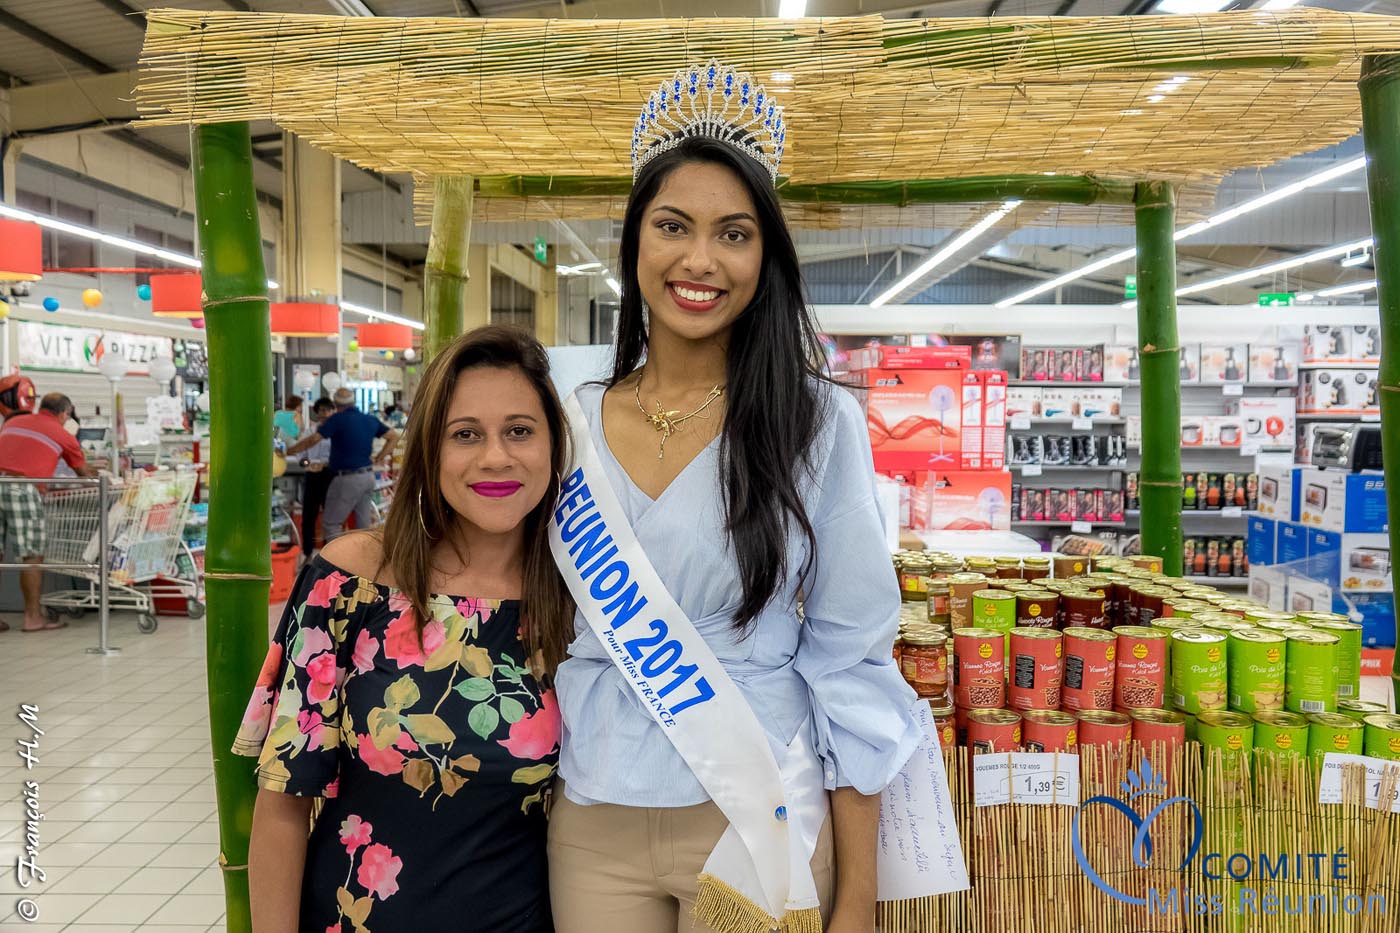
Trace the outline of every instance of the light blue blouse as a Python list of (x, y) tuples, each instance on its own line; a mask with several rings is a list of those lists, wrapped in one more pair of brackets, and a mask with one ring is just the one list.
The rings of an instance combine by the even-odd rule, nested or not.
[[(872, 459), (864, 417), (854, 398), (837, 388), (820, 387), (827, 419), (812, 448), (813, 471), (799, 487), (815, 532), (819, 561), (806, 582), (801, 622), (797, 610), (800, 569), (808, 552), (804, 536), (790, 533), (788, 578), (743, 638), (736, 634), (732, 621), (743, 594), (737, 563), (724, 531), (718, 438), (703, 450), (654, 501), (634, 484), (608, 448), (601, 425), (602, 387), (590, 384), (577, 390), (605, 471), (655, 570), (749, 701), (778, 756), (810, 715), (828, 789), (847, 785), (870, 795), (887, 785), (912, 754), (922, 734), (912, 714), (915, 697), (891, 658), (901, 599), (877, 506)], [(564, 723), (560, 770), (570, 799), (579, 804), (604, 803), (642, 807), (683, 807), (705, 802), (708, 795), (618, 672), (580, 614), (569, 656), (557, 673), (556, 686)]]

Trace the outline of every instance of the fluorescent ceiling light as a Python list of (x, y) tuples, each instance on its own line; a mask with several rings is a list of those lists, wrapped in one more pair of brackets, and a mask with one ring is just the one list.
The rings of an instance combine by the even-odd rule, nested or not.
[(200, 262), (193, 257), (125, 237), (104, 233), (93, 228), (71, 223), (49, 216), (34, 213), (5, 204), (0, 204), (0, 216), (34, 223), (45, 228), (114, 246), (139, 254), (153, 256), (175, 264), (191, 268), (200, 268)]
[[(1174, 234), (1174, 240), (1180, 241), (1265, 207), (1309, 189), (1364, 168), (1366, 160), (1363, 155), (1300, 179), (1249, 200), (1242, 202), (1204, 220), (1178, 230)], [(1130, 248), (1043, 282), (996, 303), (996, 307), (1003, 308), (1015, 305), (1113, 265), (1135, 257), (1136, 248)]]
[(328, 0), (329, 5), (335, 10), (345, 16), (366, 17), (372, 17), (376, 15), (360, 0)]
[(612, 276), (608, 276), (604, 279), (607, 285), (616, 295), (620, 296), (621, 292), (621, 287), (617, 280)]
[(405, 325), (418, 330), (425, 330), (426, 326), (423, 322), (379, 310), (369, 308), (352, 303), (341, 301), (340, 306), (343, 311), (349, 311), (370, 318)]
[(790, 19), (801, 18), (805, 15), (806, 9), (806, 0), (780, 0), (778, 18)]
[(1361, 282), (1321, 289), (1316, 292), (1316, 297), (1330, 297), (1372, 290), (1378, 286), (1375, 280)]
[(1295, 302), (1306, 302), (1314, 300), (1317, 297), (1315, 293), (1307, 292), (1309, 293), (1299, 293), (1294, 296)]
[(1298, 4), (1301, 0), (1267, 0), (1259, 9), (1263, 11), (1269, 11), (1280, 10), (1290, 8)]
[(1154, 9), (1154, 12), (1173, 14), (1185, 14), (1192, 15), (1219, 12), (1231, 4), (1234, 0), (1161, 0)]
[(970, 228), (955, 237), (945, 245), (932, 254), (907, 275), (873, 300), (870, 305), (873, 309), (880, 307), (915, 283), (973, 241), (988, 229), (1020, 205), (1020, 200), (1007, 200), (999, 207), (986, 215)]
[(1365, 264), (1370, 258), (1368, 252), (1363, 250), (1353, 255), (1344, 256), (1340, 261), (1341, 267), (1355, 267)]
[(1362, 240), (1325, 248), (1254, 268), (1240, 271), (1219, 278), (1182, 287), (1175, 292), (1178, 297), (1194, 294), (1233, 284), (1249, 281), (1279, 272), (1342, 255), (1360, 249), (1369, 248), (1374, 241), (1369, 237)]

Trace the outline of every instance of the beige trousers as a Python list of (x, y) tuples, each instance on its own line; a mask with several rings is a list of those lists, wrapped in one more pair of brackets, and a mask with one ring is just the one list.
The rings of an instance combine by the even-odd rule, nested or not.
[[(566, 798), (561, 785), (555, 787), (548, 837), (550, 892), (556, 933), (711, 933), (710, 928), (692, 919), (700, 871), (729, 822), (712, 802), (684, 808), (639, 808), (610, 805), (579, 806)], [(812, 866), (824, 921), (829, 917), (835, 876), (831, 825), (829, 816), (819, 835)]]

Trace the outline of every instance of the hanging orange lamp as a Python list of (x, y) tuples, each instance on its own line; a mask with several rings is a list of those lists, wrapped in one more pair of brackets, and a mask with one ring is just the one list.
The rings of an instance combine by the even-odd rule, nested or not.
[(337, 335), (340, 330), (340, 310), (337, 304), (302, 302), (281, 303), (271, 303), (270, 308), (271, 332), (282, 336), (303, 337), (327, 337)]
[(406, 350), (413, 346), (413, 329), (406, 325), (394, 323), (376, 323), (357, 324), (357, 339), (360, 348), (368, 350)]
[(190, 319), (202, 317), (202, 276), (198, 273), (151, 274), (149, 282), (151, 293), (151, 309), (154, 316)]
[(39, 281), (42, 277), (42, 230), (37, 224), (0, 217), (0, 281)]

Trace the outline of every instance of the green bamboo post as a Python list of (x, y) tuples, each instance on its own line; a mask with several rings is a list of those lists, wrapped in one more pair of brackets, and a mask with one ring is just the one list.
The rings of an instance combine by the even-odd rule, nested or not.
[[(1364, 146), (1368, 161), (1367, 171), (1381, 334), (1381, 357), (1378, 377), (1382, 443), (1392, 555), (1400, 550), (1400, 352), (1400, 55), (1377, 55), (1364, 58), (1359, 86), (1361, 99)], [(1392, 668), (1392, 686), (1396, 699), (1400, 704), (1400, 655), (1396, 656)]]
[(225, 883), (226, 929), (232, 933), (251, 931), (248, 890), (248, 848), (256, 786), (250, 761), (230, 751), (268, 645), (267, 619), (271, 565), (270, 561), (272, 372), (269, 313), (248, 124), (228, 123), (197, 127), (194, 143), (193, 168), (209, 362), (211, 459), (208, 478), (211, 497), (205, 567), (208, 610), (206, 628), (209, 707), (220, 833), (220, 863)]
[(1165, 182), (1139, 183), (1135, 199), (1138, 344), (1141, 376), (1142, 443), (1139, 488), (1141, 508), (1140, 519), (1142, 553), (1162, 556), (1164, 573), (1178, 576), (1182, 574), (1183, 544), (1181, 524), (1181, 489), (1179, 352), (1175, 294), (1175, 191)]
[(425, 327), (422, 362), (427, 362), (463, 331), (468, 272), (468, 255), (474, 194), (474, 179), (470, 176), (436, 176), (434, 183), (434, 199), (425, 272), (423, 308)]

